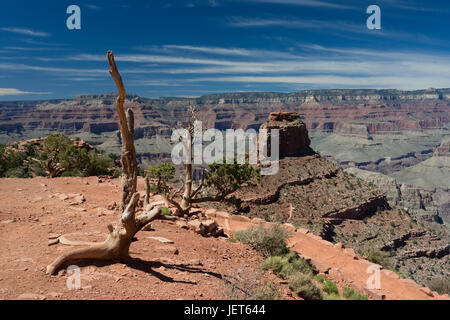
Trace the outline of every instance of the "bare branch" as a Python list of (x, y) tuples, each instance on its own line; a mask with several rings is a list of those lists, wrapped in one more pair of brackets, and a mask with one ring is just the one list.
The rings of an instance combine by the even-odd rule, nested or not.
[(150, 183), (149, 178), (147, 175), (145, 178), (145, 187), (146, 185), (145, 190), (146, 191), (145, 198), (145, 206), (148, 206), (150, 203)]
[[(108, 51), (107, 55), (108, 61), (110, 68), (110, 74), (114, 81), (118, 90), (118, 96), (116, 100), (116, 108), (119, 118), (120, 125), (121, 129), (128, 128), (127, 133), (129, 133), (129, 129), (127, 123), (126, 116), (123, 107), (125, 100), (126, 94), (122, 79), (120, 74), (118, 70), (114, 59), (114, 55), (112, 51)], [(121, 130), (122, 135), (122, 139), (127, 145), (132, 141), (129, 141), (129, 134), (124, 134), (124, 130)]]

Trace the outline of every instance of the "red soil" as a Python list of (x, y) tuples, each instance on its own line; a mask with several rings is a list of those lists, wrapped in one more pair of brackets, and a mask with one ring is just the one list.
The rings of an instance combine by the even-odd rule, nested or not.
[[(181, 229), (172, 222), (157, 221), (152, 224), (152, 231), (140, 231), (136, 236), (138, 240), (132, 244), (130, 251), (135, 262), (127, 265), (111, 262), (77, 263), (81, 268), (81, 290), (68, 290), (66, 283), (70, 274), (64, 270), (60, 270), (57, 276), (45, 275), (45, 267), (62, 252), (75, 248), (60, 244), (48, 246), (49, 234), (54, 233), (60, 234), (79, 233), (66, 237), (72, 240), (101, 241), (107, 236), (107, 223), (114, 223), (119, 212), (105, 209), (114, 201), (119, 202), (120, 195), (119, 180), (106, 180), (100, 184), (95, 176), (88, 178), (68, 178), (0, 179), (0, 240), (2, 247), (0, 254), (0, 299), (31, 298), (44, 299), (225, 299), (222, 275), (229, 275), (240, 270), (252, 273), (256, 272), (262, 260), (260, 255), (241, 243), (232, 243), (224, 238), (205, 238), (189, 230)], [(72, 194), (83, 194), (86, 199), (84, 203), (77, 205), (70, 205), (71, 199), (61, 200), (57, 193)], [(158, 236), (173, 240), (174, 244), (164, 244), (148, 237)], [(280, 282), (273, 274), (266, 273), (267, 280)], [(289, 290), (283, 285), (282, 292), (288, 294), (285, 298), (291, 298)], [(143, 192), (143, 184), (140, 179), (138, 189)], [(174, 255), (174, 248), (178, 249), (179, 253)]]

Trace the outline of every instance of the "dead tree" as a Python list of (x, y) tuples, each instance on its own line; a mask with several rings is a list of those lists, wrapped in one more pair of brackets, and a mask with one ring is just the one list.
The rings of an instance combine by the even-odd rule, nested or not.
[[(161, 181), (164, 191), (163, 197), (171, 204), (176, 207), (176, 215), (181, 216), (188, 214), (193, 205), (205, 202), (224, 202), (235, 205), (238, 210), (242, 201), (232, 194), (245, 184), (250, 185), (259, 179), (260, 175), (259, 171), (248, 164), (238, 164), (235, 158), (233, 163), (211, 164), (202, 172), (202, 178), (197, 186), (193, 186), (193, 149), (196, 139), (199, 139), (198, 134), (202, 134), (195, 129), (197, 119), (195, 109), (189, 102), (189, 110), (190, 118), (187, 125), (186, 134), (178, 140), (183, 144), (183, 148), (185, 152), (185, 160), (190, 160), (185, 162), (184, 180), (181, 186), (178, 190), (171, 191), (165, 180)], [(205, 192), (209, 194), (204, 195)]]
[(161, 209), (150, 204), (147, 190), (144, 213), (136, 217), (135, 212), (140, 196), (136, 191), (137, 183), (137, 162), (134, 144), (134, 118), (132, 110), (129, 108), (125, 114), (123, 107), (126, 95), (122, 79), (115, 63), (114, 56), (112, 51), (108, 51), (107, 56), (110, 68), (110, 73), (116, 84), (118, 91), (118, 96), (116, 100), (116, 109), (119, 117), (119, 121), (122, 140), (121, 163), (123, 172), (121, 179), (122, 189), (119, 218), (115, 226), (109, 225), (107, 226), (109, 233), (105, 241), (100, 243), (76, 242), (76, 245), (88, 245), (86, 247), (70, 251), (60, 256), (47, 267), (47, 274), (52, 274), (61, 266), (70, 261), (84, 259), (117, 260), (124, 262), (129, 261), (129, 248), (136, 233), (153, 220), (158, 219), (174, 219), (174, 217), (166, 216), (161, 215)]
[[(192, 189), (192, 174), (193, 168), (192, 164), (193, 158), (193, 153), (192, 153), (195, 136), (194, 124), (197, 119), (196, 116), (195, 108), (190, 104), (190, 100), (188, 100), (189, 112), (190, 118), (187, 125), (187, 131), (188, 137), (180, 138), (180, 142), (183, 143), (185, 152), (186, 152), (185, 157), (191, 159), (185, 163), (184, 179), (182, 186), (177, 190), (173, 192), (168, 192), (165, 196), (166, 200), (177, 208), (176, 215), (183, 216), (184, 214), (188, 214), (192, 206), (192, 198), (200, 191), (201, 187), (193, 192)], [(163, 180), (164, 188), (168, 191), (169, 189), (167, 184)], [(181, 195), (181, 200), (177, 201), (175, 198)]]

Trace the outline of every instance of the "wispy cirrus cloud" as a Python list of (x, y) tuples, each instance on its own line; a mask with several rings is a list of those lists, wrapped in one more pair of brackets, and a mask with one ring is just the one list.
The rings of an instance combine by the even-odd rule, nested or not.
[(266, 3), (290, 5), (310, 7), (319, 7), (337, 9), (355, 9), (355, 7), (340, 3), (336, 3), (336, 1), (330, 2), (332, 1), (310, 0), (245, 0), (243, 1), (249, 2), (262, 3)]
[(36, 92), (24, 91), (14, 88), (0, 88), (0, 96), (13, 95), (20, 95), (39, 94), (51, 94), (51, 92)]
[(319, 20), (305, 20), (286, 18), (273, 18), (229, 17), (226, 22), (229, 27), (252, 28), (267, 28), (278, 27), (285, 28), (306, 30), (314, 32), (322, 32), (328, 34), (333, 34), (337, 36), (346, 38), (352, 36), (364, 36), (366, 40), (368, 36), (373, 37), (398, 40), (404, 42), (408, 42), (430, 44), (448, 47), (448, 42), (441, 39), (433, 38), (427, 35), (391, 29), (371, 30), (367, 29), (364, 23), (358, 23), (343, 21)]
[(86, 4), (86, 7), (89, 9), (95, 10), (99, 10), (103, 8), (102, 7), (94, 4)]
[(265, 18), (235, 17), (229, 17), (226, 23), (228, 26), (235, 27), (280, 27), (297, 29), (318, 30), (324, 30), (343, 31), (353, 33), (368, 34), (369, 32), (365, 25), (342, 21), (317, 20), (313, 20), (282, 18)]
[(50, 34), (45, 32), (32, 30), (33, 29), (14, 27), (2, 27), (4, 28), (0, 28), (0, 31), (3, 31), (13, 33), (30, 36), (37, 37), (48, 37), (51, 35)]
[(400, 9), (405, 10), (415, 11), (422, 12), (436, 12), (434, 13), (442, 12), (440, 13), (448, 12), (448, 9), (441, 7), (443, 6), (436, 7), (432, 7), (433, 3), (431, 1), (427, 2), (426, 1), (426, 6), (410, 1), (396, 0), (383, 0), (382, 4), (384, 5), (385, 4), (391, 7)]
[(25, 64), (15, 63), (0, 63), (0, 70), (21, 71), (31, 71), (50, 72), (55, 73), (78, 74), (107, 74), (107, 70), (103, 69), (84, 68), (75, 68), (53, 67), (37, 66)]
[[(249, 85), (256, 87), (260, 84), (269, 88), (272, 84), (274, 88), (285, 87), (346, 88), (357, 88), (361, 87), (414, 89), (430, 87), (450, 87), (450, 60), (447, 52), (413, 52), (406, 50), (379, 50), (355, 47), (351, 48), (331, 47), (314, 44), (299, 44), (289, 52), (254, 48), (235, 48), (169, 44), (150, 49), (166, 48), (165, 54), (152, 54), (116, 53), (116, 60), (122, 63), (121, 70), (131, 85), (145, 87), (180, 86), (184, 84), (204, 86), (212, 84), (226, 86), (228, 82), (241, 86)], [(0, 69), (17, 71), (24, 70), (50, 73), (69, 81), (109, 81), (106, 68), (102, 68), (106, 57), (102, 54), (91, 54), (85, 53), (63, 57), (47, 58), (40, 60), (58, 64), (63, 61), (74, 61), (81, 66), (88, 64), (89, 68), (62, 67), (40, 66), (28, 64), (16, 64), (0, 63)], [(98, 69), (93, 67), (98, 63)]]
[(306, 76), (286, 76), (282, 77), (272, 76), (247, 76), (199, 78), (191, 79), (185, 79), (186, 82), (220, 82), (243, 83), (248, 83), (285, 84), (297, 86), (311, 86), (321, 88), (377, 88), (416, 89), (422, 89), (428, 87), (433, 87), (438, 88), (450, 86), (450, 78), (442, 76), (439, 77), (435, 76), (416, 78), (405, 77), (400, 75), (390, 76), (359, 76), (355, 77), (343, 76), (332, 76), (308, 75)]
[(211, 47), (200, 46), (184, 45), (165, 45), (162, 47), (169, 49), (175, 49), (191, 51), (201, 52), (209, 54), (231, 55), (244, 56), (249, 56), (253, 53), (251, 52), (253, 51), (245, 49), (241, 48), (233, 48)]
[(298, 58), (298, 55), (293, 55), (288, 52), (277, 51), (262, 49), (255, 49), (228, 47), (229, 48), (221, 47), (198, 46), (188, 45), (163, 45), (161, 46), (154, 46), (146, 47), (144, 46), (136, 47), (136, 49), (141, 51), (156, 52), (162, 52), (166, 54), (169, 54), (177, 52), (181, 52), (182, 54), (191, 53), (199, 53), (209, 55), (229, 56), (242, 57), (250, 57), (255, 58), (262, 57), (267, 58), (267, 57), (290, 58)]

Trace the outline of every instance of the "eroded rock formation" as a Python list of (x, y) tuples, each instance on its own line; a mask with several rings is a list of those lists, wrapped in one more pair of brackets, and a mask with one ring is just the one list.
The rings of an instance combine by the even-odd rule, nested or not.
[(311, 153), (310, 144), (311, 143), (305, 123), (299, 119), (299, 114), (295, 112), (272, 112), (269, 116), (269, 120), (261, 125), (260, 129), (267, 129), (270, 136), (270, 130), (275, 129), (279, 129), (279, 154), (280, 158), (285, 157), (303, 155), (307, 153)]

